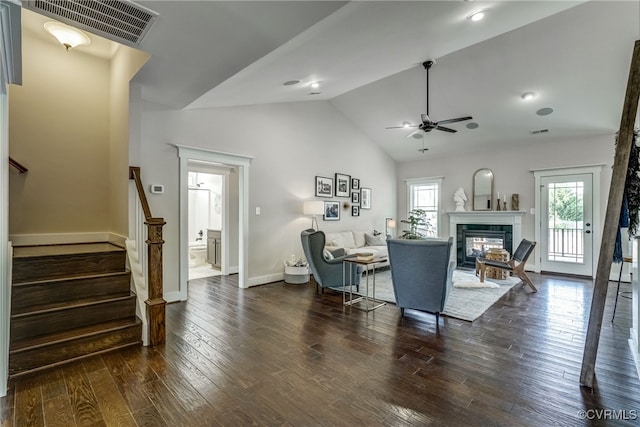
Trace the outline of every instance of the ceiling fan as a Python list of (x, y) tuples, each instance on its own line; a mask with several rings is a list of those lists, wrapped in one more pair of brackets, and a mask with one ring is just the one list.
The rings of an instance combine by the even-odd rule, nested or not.
[(417, 130), (408, 135), (408, 138), (420, 131), (429, 132), (434, 129), (451, 133), (456, 133), (456, 130), (441, 125), (443, 124), (447, 124), (470, 120), (473, 118), (469, 116), (437, 121), (437, 122), (432, 121), (429, 116), (429, 71), (431, 67), (436, 61), (428, 60), (422, 64), (427, 72), (427, 114), (421, 114), (421, 125), (416, 125), (406, 124), (402, 126), (398, 126), (386, 127), (386, 129), (406, 128), (417, 127)]

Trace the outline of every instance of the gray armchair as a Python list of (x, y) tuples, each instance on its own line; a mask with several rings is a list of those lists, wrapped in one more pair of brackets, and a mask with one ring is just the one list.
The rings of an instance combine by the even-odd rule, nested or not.
[[(301, 240), (304, 253), (316, 283), (322, 289), (329, 287), (343, 287), (343, 261), (346, 256), (341, 256), (326, 260), (323, 254), (326, 240), (324, 232), (312, 229), (308, 229), (301, 232)], [(345, 272), (347, 275), (351, 269), (351, 283), (358, 290), (362, 271), (362, 267), (354, 266), (350, 269), (346, 267)]]
[(450, 260), (453, 239), (449, 237), (448, 241), (435, 239), (417, 240), (392, 239), (387, 241), (388, 251), (396, 303), (401, 309), (402, 316), (406, 308), (435, 313), (437, 322), (440, 314), (443, 310), (452, 284), (452, 275), (456, 263)]

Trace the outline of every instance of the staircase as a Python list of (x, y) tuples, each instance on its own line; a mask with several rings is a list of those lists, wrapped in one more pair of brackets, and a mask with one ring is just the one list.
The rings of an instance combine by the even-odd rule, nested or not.
[(9, 375), (14, 377), (116, 349), (141, 344), (141, 322), (136, 316), (136, 296), (130, 290), (130, 273), (125, 266), (126, 253), (124, 249), (108, 243), (92, 243), (86, 244), (14, 247), (9, 364)]

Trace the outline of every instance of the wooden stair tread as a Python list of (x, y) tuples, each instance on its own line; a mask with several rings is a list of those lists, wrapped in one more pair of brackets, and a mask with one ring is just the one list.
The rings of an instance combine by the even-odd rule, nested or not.
[(95, 297), (59, 303), (44, 304), (27, 308), (28, 311), (12, 313), (11, 318), (12, 320), (29, 316), (47, 313), (81, 307), (95, 305), (97, 305), (120, 301), (128, 299), (135, 299), (136, 295), (129, 291), (128, 295), (116, 296), (118, 297), (108, 296), (104, 298)]
[(67, 244), (57, 245), (23, 246), (17, 246), (13, 248), (13, 258), (20, 258), (66, 255), (99, 253), (116, 252), (123, 252), (126, 250), (119, 246), (106, 242), (100, 242), (96, 243)]
[(53, 344), (102, 333), (141, 324), (141, 320), (134, 316), (127, 319), (121, 319), (92, 325), (80, 328), (58, 332), (27, 339), (17, 340), (10, 345), (10, 354), (28, 350), (39, 347), (45, 347)]
[(16, 288), (16, 287), (37, 285), (41, 284), (52, 283), (52, 284), (71, 281), (78, 281), (96, 278), (107, 277), (116, 277), (129, 274), (131, 270), (124, 270), (126, 271), (112, 272), (108, 273), (88, 274), (77, 276), (37, 280), (25, 282), (13, 283), (12, 287)]

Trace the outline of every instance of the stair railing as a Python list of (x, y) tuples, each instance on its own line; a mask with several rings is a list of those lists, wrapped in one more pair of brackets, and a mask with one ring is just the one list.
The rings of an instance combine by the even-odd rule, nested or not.
[(10, 157), (9, 158), (9, 165), (12, 166), (17, 169), (19, 173), (24, 173), (28, 172), (28, 169), (23, 165), (17, 161)]
[[(143, 342), (153, 346), (165, 343), (166, 334), (165, 321), (165, 312), (166, 302), (163, 297), (163, 254), (162, 249), (164, 242), (162, 238), (162, 229), (166, 223), (163, 218), (156, 218), (152, 216), (140, 176), (140, 168), (131, 166), (129, 170), (129, 178), (134, 181), (140, 203), (136, 203), (134, 242), (127, 241), (127, 253), (132, 252), (129, 258), (132, 270), (132, 275), (138, 297), (138, 306), (140, 310), (143, 323)], [(143, 250), (146, 243), (147, 251)]]

